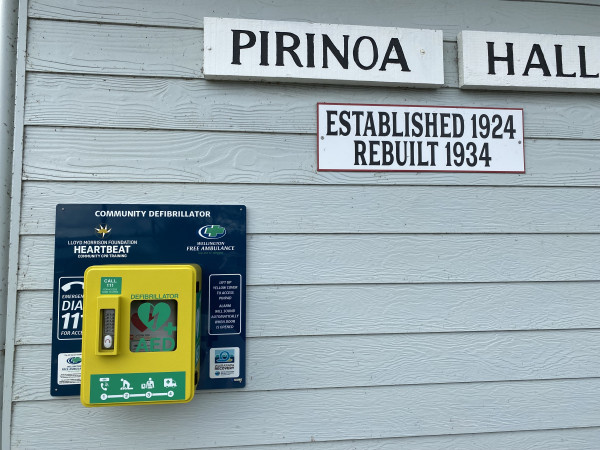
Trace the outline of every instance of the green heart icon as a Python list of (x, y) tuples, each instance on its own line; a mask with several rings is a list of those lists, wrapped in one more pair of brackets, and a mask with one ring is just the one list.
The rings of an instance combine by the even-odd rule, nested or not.
[(138, 316), (142, 323), (152, 330), (155, 331), (162, 327), (168, 319), (171, 313), (171, 308), (167, 303), (161, 302), (155, 305), (147, 302), (140, 305), (138, 309)]

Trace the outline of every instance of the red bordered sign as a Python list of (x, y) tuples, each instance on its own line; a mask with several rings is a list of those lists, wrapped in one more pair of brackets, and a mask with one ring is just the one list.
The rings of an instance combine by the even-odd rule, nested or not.
[(525, 173), (523, 118), (523, 109), (433, 106), (345, 104), (317, 103), (318, 171), (455, 172)]

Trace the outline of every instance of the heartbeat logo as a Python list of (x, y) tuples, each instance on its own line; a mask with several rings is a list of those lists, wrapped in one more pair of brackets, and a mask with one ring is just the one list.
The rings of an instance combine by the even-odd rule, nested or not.
[(99, 227), (95, 228), (95, 230), (96, 234), (100, 236), (101, 238), (105, 238), (107, 234), (108, 234), (111, 232), (111, 228), (108, 228), (108, 225), (99, 225)]

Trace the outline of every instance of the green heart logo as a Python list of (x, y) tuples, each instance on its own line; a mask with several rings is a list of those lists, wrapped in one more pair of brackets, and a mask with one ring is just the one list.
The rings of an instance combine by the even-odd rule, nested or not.
[(152, 330), (155, 331), (162, 327), (168, 319), (171, 313), (171, 308), (167, 303), (161, 302), (155, 305), (147, 302), (140, 305), (138, 309), (138, 316), (142, 323)]

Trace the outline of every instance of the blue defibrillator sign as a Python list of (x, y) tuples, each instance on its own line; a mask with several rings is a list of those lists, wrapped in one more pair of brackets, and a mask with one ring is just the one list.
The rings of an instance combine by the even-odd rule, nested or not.
[[(229, 206), (213, 205), (134, 205), (112, 204), (57, 204), (56, 220), (54, 275), (51, 392), (52, 396), (79, 395), (81, 379), (84, 271), (90, 266), (124, 264), (191, 264), (200, 266), (201, 270), (199, 322), (200, 344), (198, 349), (200, 368), (197, 389), (239, 388), (245, 386), (246, 375), (245, 370), (246, 348), (245, 338), (246, 266), (246, 208), (242, 205)], [(173, 300), (145, 298), (157, 294), (140, 292), (138, 301), (133, 300), (132, 305), (141, 308), (155, 305), (151, 312), (135, 310), (130, 319), (132, 342), (153, 342), (144, 338), (150, 322), (158, 313), (157, 308)], [(101, 295), (116, 295), (121, 293), (122, 280), (118, 277), (102, 280)]]

